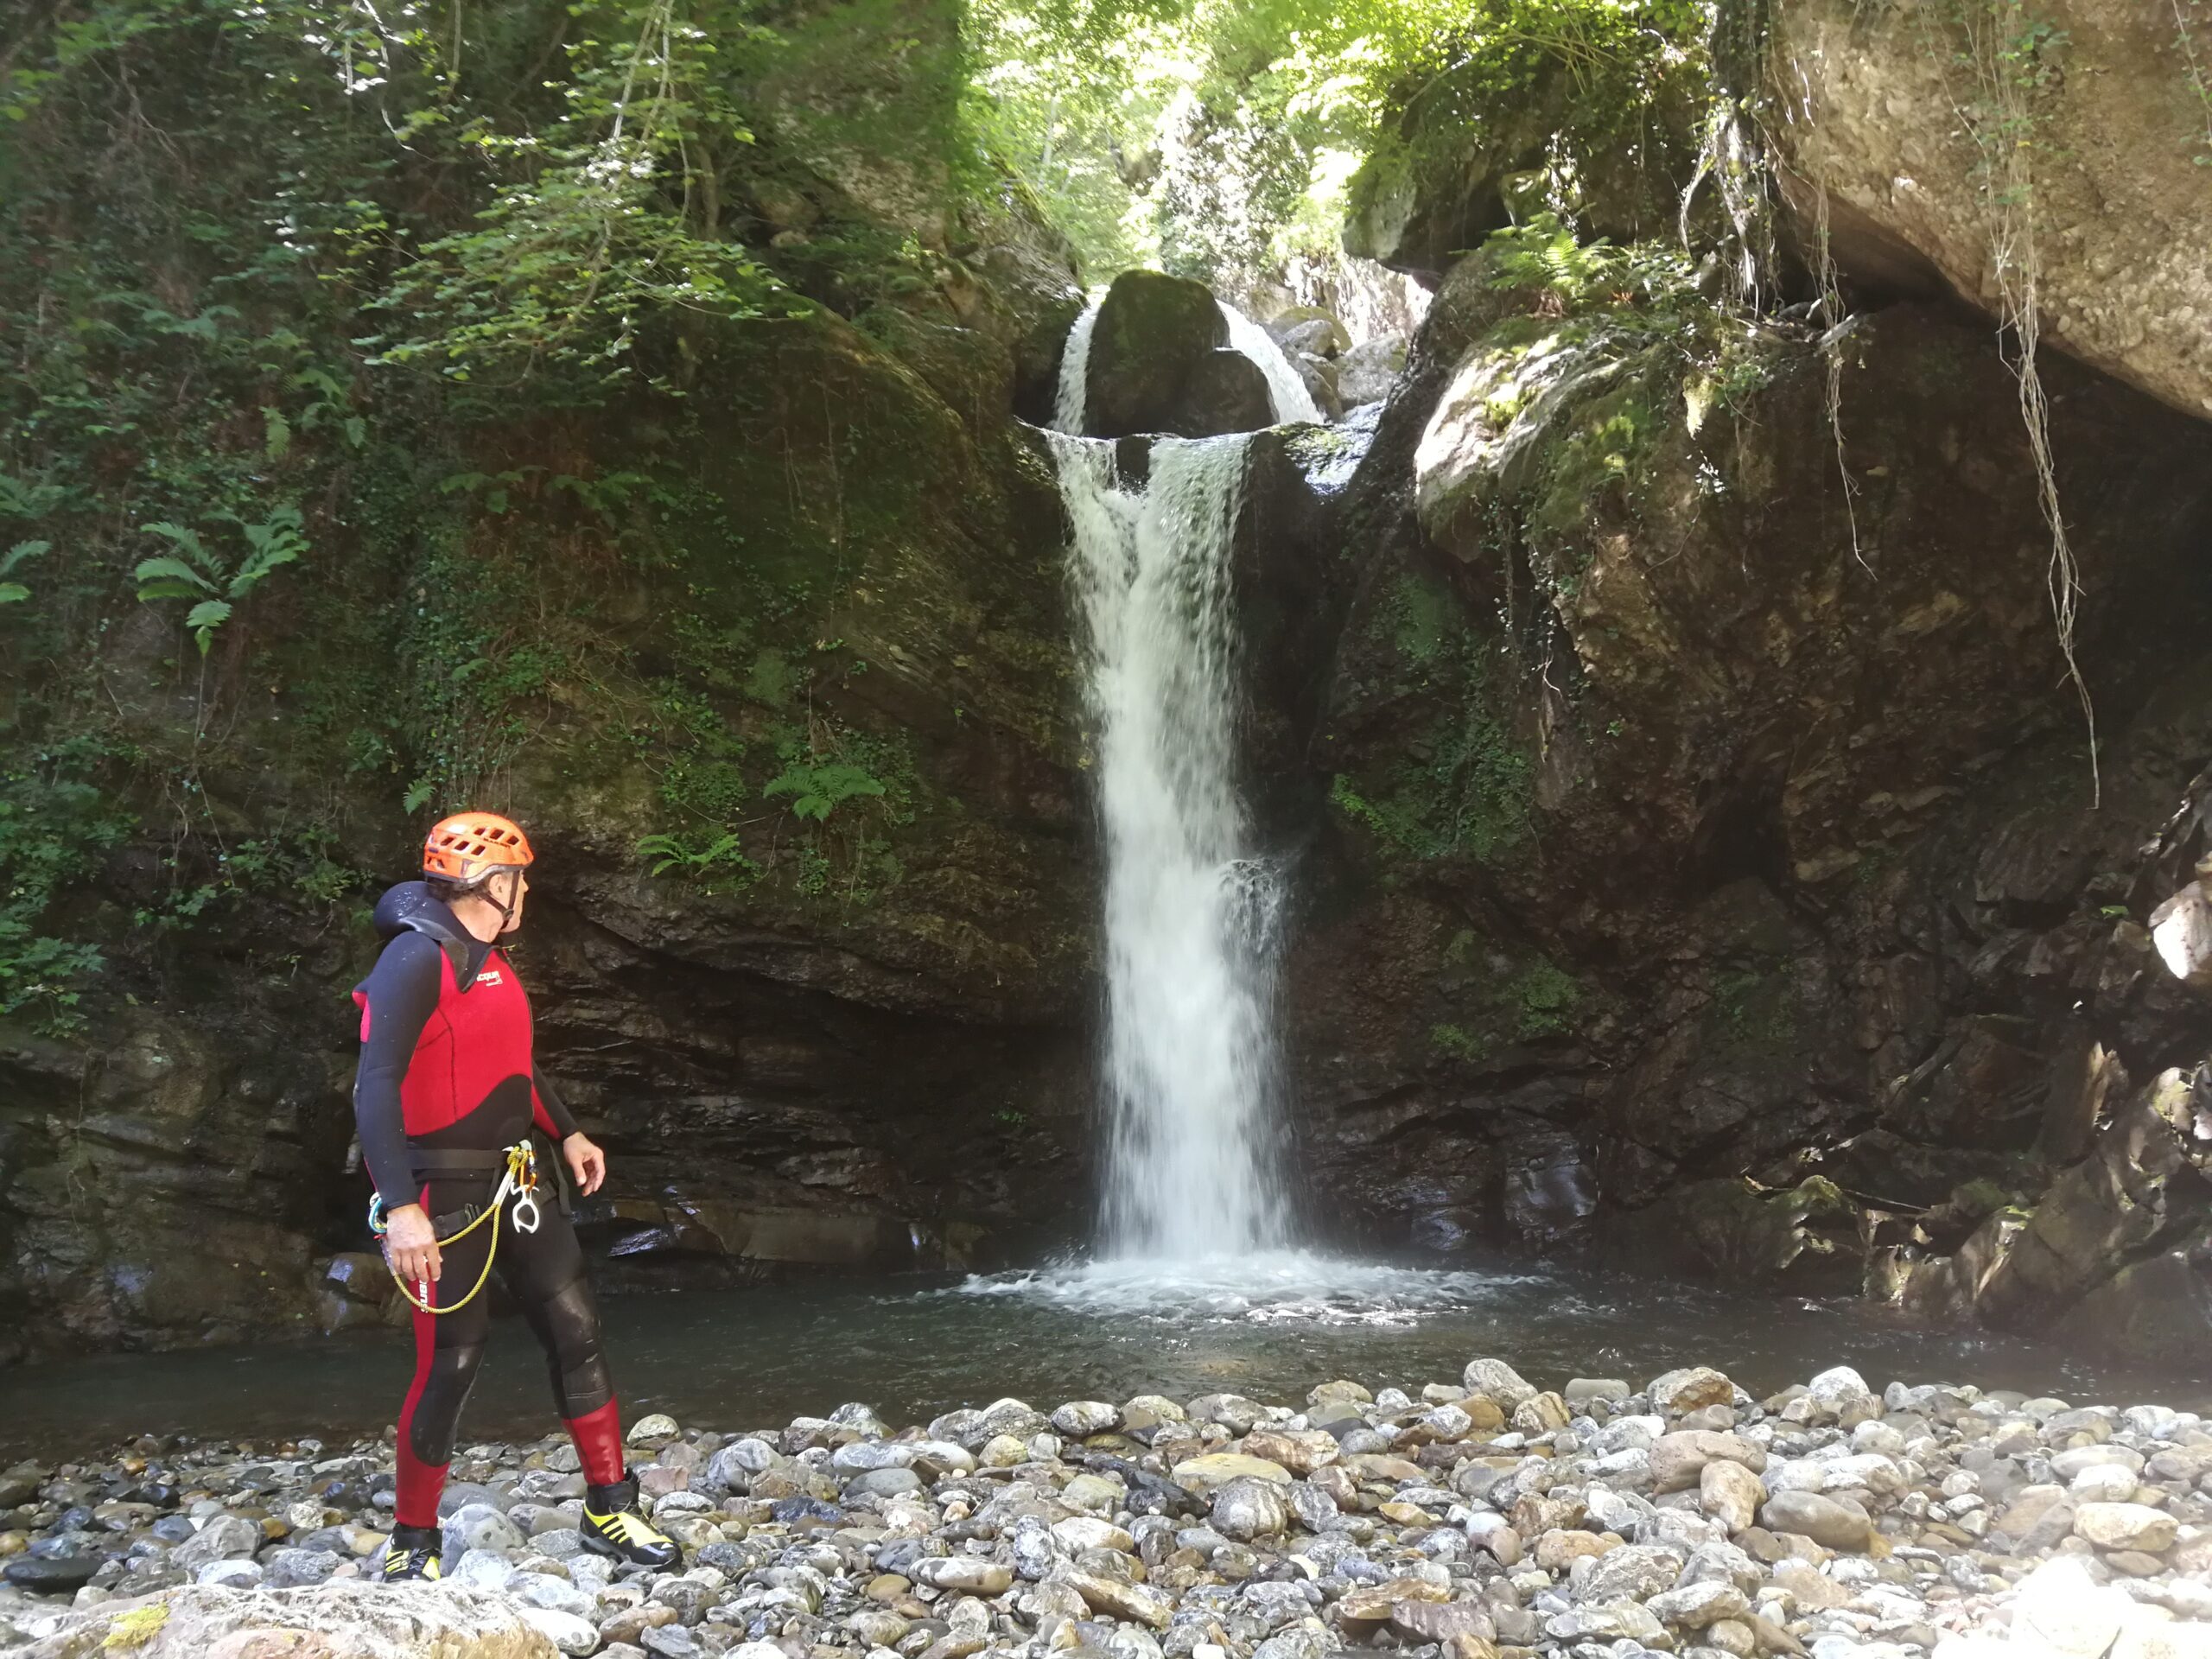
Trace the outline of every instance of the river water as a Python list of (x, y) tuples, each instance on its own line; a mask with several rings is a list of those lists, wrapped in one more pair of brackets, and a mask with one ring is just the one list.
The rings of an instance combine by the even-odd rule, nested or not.
[[(608, 1349), (626, 1415), (665, 1409), (683, 1421), (728, 1430), (774, 1425), (858, 1399), (900, 1424), (1013, 1394), (1047, 1409), (1062, 1400), (1228, 1390), (1295, 1406), (1315, 1382), (1345, 1375), (1375, 1387), (1456, 1381), (1470, 1357), (1506, 1357), (1541, 1387), (1580, 1376), (1622, 1376), (1636, 1385), (1678, 1363), (1713, 1363), (1758, 1394), (1848, 1363), (1878, 1389), (1889, 1381), (1967, 1382), (2078, 1401), (2205, 1409), (2212, 1395), (2206, 1380), (2132, 1375), (2018, 1339), (1906, 1326), (1864, 1305), (1732, 1296), (1689, 1287), (1556, 1272), (1338, 1270), (1317, 1258), (1285, 1253), (1215, 1281), (1123, 1278), (1112, 1266), (982, 1279), (911, 1277), (610, 1298), (604, 1306)], [(397, 1331), (313, 1342), (93, 1357), (0, 1372), (0, 1456), (87, 1452), (145, 1431), (229, 1439), (373, 1433), (393, 1421), (412, 1365), (410, 1340)], [(501, 1319), (463, 1422), (462, 1439), (540, 1435), (556, 1427), (536, 1344), (518, 1320)]]

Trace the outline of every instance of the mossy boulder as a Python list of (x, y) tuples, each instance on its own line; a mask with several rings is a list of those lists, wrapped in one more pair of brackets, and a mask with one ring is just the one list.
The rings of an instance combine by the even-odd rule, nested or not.
[(1211, 290), (1200, 283), (1148, 271), (1132, 270), (1115, 278), (1095, 322), (1088, 359), (1085, 435), (1099, 438), (1150, 433), (1193, 438), (1263, 429), (1273, 422), (1272, 402), (1264, 374), (1249, 359), (1228, 347), (1229, 325)]
[(1478, 246), (1489, 233), (1549, 207), (1565, 213), (1587, 234), (1626, 241), (1668, 235), (1681, 221), (1684, 193), (1696, 170), (1707, 86), (1699, 54), (1654, 58), (1637, 73), (1628, 73), (1638, 54), (1622, 54), (1611, 67), (1624, 72), (1619, 83), (1594, 86), (1585, 66), (1536, 52), (1503, 61), (1487, 46), (1421, 86), (1384, 126), (1351, 183), (1343, 238), (1344, 249), (1436, 286), (1458, 257)]

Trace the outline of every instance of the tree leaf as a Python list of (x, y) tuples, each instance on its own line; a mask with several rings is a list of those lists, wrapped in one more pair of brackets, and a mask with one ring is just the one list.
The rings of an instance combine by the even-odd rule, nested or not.
[(133, 575), (140, 585), (140, 598), (187, 598), (215, 592), (213, 584), (184, 561), (171, 556), (156, 556), (140, 562)]
[(264, 408), (265, 431), (264, 448), (266, 458), (272, 462), (282, 460), (290, 447), (292, 433), (290, 425), (282, 410), (271, 406)]
[(206, 569), (213, 569), (213, 563), (196, 532), (186, 527), (165, 521), (146, 524), (141, 528), (146, 532), (160, 535), (168, 538), (195, 563)]
[(0, 582), (0, 605), (22, 602), (29, 598), (29, 590), (22, 584), (10, 582)]
[(296, 543), (288, 543), (264, 547), (250, 556), (228, 584), (228, 592), (233, 599), (243, 598), (264, 577), (276, 568), (297, 561), (302, 549)]
[(0, 575), (10, 572), (19, 565), (49, 550), (53, 543), (45, 540), (26, 540), (15, 544), (3, 555), (0, 555)]
[(232, 607), (228, 601), (221, 600), (207, 600), (194, 605), (185, 619), (187, 626), (201, 632), (210, 632), (229, 619), (232, 613)]

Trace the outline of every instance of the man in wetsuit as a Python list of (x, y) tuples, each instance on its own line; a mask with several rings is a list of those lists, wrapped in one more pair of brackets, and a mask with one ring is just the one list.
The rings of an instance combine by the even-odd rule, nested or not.
[(396, 1526), (384, 1560), (385, 1580), (437, 1578), (441, 1539), (438, 1505), (461, 1409), (480, 1361), (490, 1319), (486, 1295), (463, 1296), (480, 1278), (496, 1236), (495, 1269), (547, 1354), (557, 1408), (570, 1431), (588, 1484), (581, 1529), (587, 1548), (631, 1562), (664, 1567), (680, 1560), (678, 1547), (636, 1513), (638, 1486), (626, 1467), (620, 1421), (583, 1258), (569, 1219), (556, 1205), (543, 1206), (535, 1231), (512, 1226), (513, 1204), (461, 1239), (454, 1237), (493, 1202), (511, 1147), (537, 1128), (553, 1139), (584, 1193), (604, 1181), (605, 1155), (577, 1127), (533, 1060), (530, 1001), (495, 941), (520, 925), (531, 852), (519, 828), (493, 813), (470, 812), (443, 819), (427, 838), (422, 880), (393, 887), (378, 905), (374, 920), (388, 944), (354, 997), (360, 1008), (362, 1047), (353, 1096), (360, 1147), (387, 1219), (386, 1256), (418, 1301), (453, 1312), (413, 1313), (416, 1369), (397, 1423)]

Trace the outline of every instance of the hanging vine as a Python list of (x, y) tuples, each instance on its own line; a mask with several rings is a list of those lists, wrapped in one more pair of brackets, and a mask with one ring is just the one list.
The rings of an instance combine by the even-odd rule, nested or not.
[(2044, 152), (2033, 99), (2057, 79), (2051, 53), (2065, 40), (2062, 32), (2031, 16), (2022, 0), (1961, 0), (1955, 10), (1963, 45), (1950, 55), (1974, 76), (1974, 96), (1963, 101), (1951, 91), (1953, 105), (1976, 146), (2003, 327), (2014, 344), (2006, 363), (2013, 374), (2037, 477), (2039, 505), (2052, 539), (2047, 581), (2062, 655), (2082, 709), (2088, 738), (2093, 805), (2101, 803), (2101, 768), (2094, 703), (2076, 654), (2076, 630), (2082, 586), (2056, 483), (2047, 397), (2040, 375), (2042, 257), (2038, 237), (2037, 162)]

